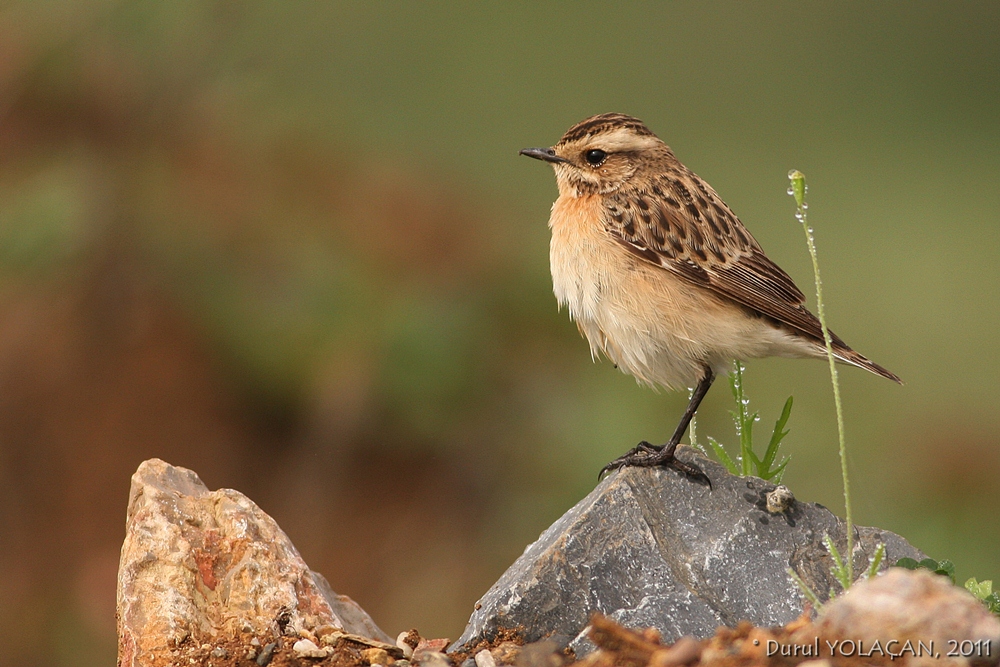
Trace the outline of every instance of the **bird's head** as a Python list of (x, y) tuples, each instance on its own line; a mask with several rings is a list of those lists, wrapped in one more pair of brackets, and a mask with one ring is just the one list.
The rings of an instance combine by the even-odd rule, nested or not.
[(576, 124), (567, 131), (556, 145), (550, 148), (528, 148), (521, 150), (520, 154), (551, 163), (555, 171), (560, 193), (578, 196), (588, 194), (603, 194), (615, 191), (644, 168), (674, 158), (669, 148), (638, 119), (619, 113), (607, 113), (591, 117)]

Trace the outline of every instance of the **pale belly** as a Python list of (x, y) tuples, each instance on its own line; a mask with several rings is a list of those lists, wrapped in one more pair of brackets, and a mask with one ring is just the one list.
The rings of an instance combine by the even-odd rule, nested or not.
[(554, 204), (550, 224), (552, 231), (550, 259), (554, 291), (560, 306), (565, 306), (587, 340), (595, 357), (603, 354), (642, 383), (676, 389), (694, 386), (704, 374), (706, 366), (723, 375), (734, 360), (768, 356), (817, 356), (812, 347), (738, 305), (687, 282), (664, 269), (635, 257), (591, 220), (600, 218), (599, 204), (595, 197), (561, 198)]

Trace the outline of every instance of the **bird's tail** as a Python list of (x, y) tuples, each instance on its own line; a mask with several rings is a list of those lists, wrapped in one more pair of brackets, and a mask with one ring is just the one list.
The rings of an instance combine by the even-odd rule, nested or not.
[(837, 345), (835, 341), (834, 346), (834, 355), (838, 360), (867, 370), (875, 374), (889, 379), (901, 385), (903, 384), (902, 380), (895, 374), (852, 349), (845, 344)]

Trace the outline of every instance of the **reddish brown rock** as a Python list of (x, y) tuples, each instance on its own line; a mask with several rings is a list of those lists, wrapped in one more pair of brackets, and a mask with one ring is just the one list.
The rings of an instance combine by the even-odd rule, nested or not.
[(311, 571), (276, 522), (245, 496), (231, 489), (209, 491), (194, 472), (155, 459), (144, 462), (133, 476), (127, 515), (127, 530), (120, 561), (117, 602), (120, 667), (166, 663), (180, 645), (209, 643), (231, 637), (313, 636), (316, 629), (333, 626), (358, 635), (391, 642), (366, 613), (348, 597), (335, 594), (321, 575)]
[[(834, 659), (850, 651), (869, 655), (873, 663), (890, 663), (888, 654), (909, 657), (912, 664), (954, 665), (977, 664), (996, 665), (1000, 659), (1000, 621), (967, 591), (954, 585), (945, 577), (922, 570), (913, 571), (901, 568), (890, 568), (886, 573), (873, 579), (858, 582), (846, 593), (823, 607), (817, 626), (828, 655), (831, 645)], [(848, 642), (843, 648), (837, 642)]]

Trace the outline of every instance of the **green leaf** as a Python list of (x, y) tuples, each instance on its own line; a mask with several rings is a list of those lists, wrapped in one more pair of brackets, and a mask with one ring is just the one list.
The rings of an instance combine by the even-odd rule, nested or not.
[[(823, 606), (816, 594), (794, 570), (790, 567), (785, 570), (789, 576), (796, 584), (800, 589), (804, 595), (813, 605), (814, 609), (818, 610)], [(832, 590), (831, 592), (830, 598), (834, 597)]]
[(974, 577), (969, 579), (965, 582), (964, 587), (977, 598), (981, 600), (984, 600), (992, 594), (992, 580), (986, 580), (982, 582), (978, 582)]
[(709, 437), (708, 441), (718, 459), (727, 469), (732, 474), (737, 475), (741, 474), (736, 464), (731, 458), (722, 445), (713, 438)]
[(780, 444), (788, 432), (785, 428), (791, 412), (792, 398), (788, 399), (776, 424), (769, 443), (762, 457), (758, 456), (753, 447), (753, 432), (754, 424), (759, 418), (759, 413), (749, 411), (748, 400), (744, 391), (743, 380), (744, 366), (737, 360), (729, 377), (730, 388), (735, 404), (735, 409), (730, 411), (739, 437), (739, 453), (735, 456), (730, 456), (721, 444), (709, 437), (709, 443), (716, 456), (733, 475), (745, 476), (753, 474), (765, 480), (780, 482), (790, 457), (785, 457), (775, 468), (774, 463), (778, 458)]
[(937, 574), (948, 577), (955, 584), (955, 565), (949, 560), (945, 559), (939, 562), (932, 558), (925, 558), (918, 563), (912, 559), (904, 558), (896, 561), (896, 566), (903, 567), (910, 569), (927, 569)]
[(871, 579), (875, 577), (877, 573), (885, 554), (885, 547), (884, 543), (879, 543), (875, 553), (872, 558), (867, 573), (867, 578)]
[(955, 581), (955, 565), (949, 560), (945, 559), (938, 563), (938, 567), (934, 569), (934, 573), (949, 577), (953, 584)]
[(790, 460), (790, 456), (784, 458), (777, 468), (775, 468), (769, 481), (773, 481), (777, 484), (781, 483), (785, 469), (787, 465)]
[(790, 416), (793, 402), (791, 395), (787, 400), (784, 406), (781, 414), (774, 427), (771, 438), (762, 460), (764, 464), (765, 469), (768, 469), (775, 459), (777, 455), (780, 442), (790, 431), (783, 430)]
[(831, 570), (841, 585), (842, 589), (845, 591), (849, 589), (851, 584), (850, 573), (845, 562), (842, 558), (831, 537), (827, 533), (824, 537), (823, 541), (835, 564)]

